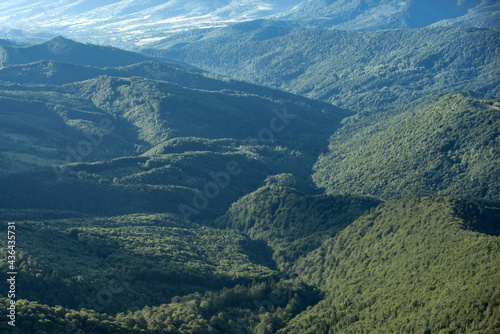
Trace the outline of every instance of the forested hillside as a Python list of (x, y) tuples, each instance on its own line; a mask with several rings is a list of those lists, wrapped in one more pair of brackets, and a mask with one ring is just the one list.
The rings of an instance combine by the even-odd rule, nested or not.
[(353, 117), (346, 120), (341, 129), (332, 135), (328, 152), (320, 157), (316, 163), (313, 178), (318, 186), (325, 188), (328, 193), (343, 193), (369, 195), (384, 199), (391, 199), (414, 195), (437, 194), (499, 200), (500, 188), (499, 176), (500, 144), (500, 101), (496, 99), (487, 99), (480, 95), (455, 93), (427, 97), (403, 108), (397, 108), (365, 117)]
[[(348, 196), (306, 195), (301, 193), (292, 188), (282, 187), (274, 184), (269, 180), (271, 184), (248, 195), (232, 205), (229, 211), (216, 221), (217, 226), (243, 231), (253, 239), (264, 241), (274, 249), (273, 257), (281, 268), (288, 267), (300, 258), (320, 246), (321, 242), (327, 238), (332, 237), (351, 223), (368, 210), (381, 203), (377, 199)], [(280, 177), (285, 178), (286, 174)]]
[(30, 209), (43, 209), (73, 211), (95, 215), (109, 215), (142, 212), (170, 212), (181, 213), (179, 206), (183, 204), (186, 218), (197, 220), (212, 218), (225, 212), (234, 201), (265, 184), (266, 179), (269, 175), (288, 173), (299, 176), (296, 186), (306, 191), (315, 191), (311, 179), (304, 176), (311, 172), (311, 158), (299, 152), (279, 146), (273, 146), (260, 149), (236, 140), (219, 141), (190, 138), (179, 138), (171, 141), (141, 156), (119, 158), (103, 162), (69, 165), (62, 167), (47, 167), (32, 171), (0, 174), (0, 181), (5, 189), (0, 196), (1, 208)]
[[(152, 57), (105, 46), (78, 43), (61, 37), (30, 47), (1, 42), (0, 51), (0, 228), (14, 238), (0, 238), (0, 263), (5, 273), (16, 270), (16, 297), (4, 293), (12, 289), (12, 281), (3, 280), (0, 302), (5, 311), (15, 300), (16, 326), (0, 321), (0, 332), (16, 334), (89, 334), (128, 333), (168, 334), (377, 333), (497, 333), (500, 329), (500, 193), (498, 29), (438, 28), (360, 32), (298, 28), (295, 23), (252, 21), (212, 30), (188, 32), (164, 39), (156, 56), (178, 57), (181, 61)], [(239, 79), (271, 86), (265, 88)]]
[(499, 97), (499, 44), (500, 32), (498, 28), (478, 29), (461, 27), (382, 30), (372, 32), (331, 30), (312, 30), (294, 27), (287, 23), (270, 23), (266, 21), (252, 21), (214, 30), (188, 32), (165, 39), (145, 51), (149, 54), (160, 55), (176, 58), (206, 70), (263, 85), (330, 102), (358, 111), (406, 103), (429, 94), (444, 91), (469, 89)]
[[(322, 149), (329, 134), (349, 112), (327, 104), (233, 80), (207, 74), (189, 71), (184, 67), (152, 61), (141, 62), (147, 57), (138, 58), (139, 63), (125, 67), (101, 68), (57, 62), (60, 56), (71, 53), (75, 45), (84, 53), (100, 59), (105, 55), (123, 52), (112, 48), (99, 48), (100, 53), (95, 55), (94, 47), (57, 39), (36, 47), (56, 42), (61, 48), (58, 53), (29, 53), (33, 63), (0, 67), (0, 115), (3, 124), (0, 134), (2, 161), (1, 168), (5, 170), (84, 161), (96, 161), (140, 154), (172, 138), (181, 137), (250, 139), (251, 145), (257, 145), (262, 141), (301, 150), (315, 153)], [(13, 64), (24, 60), (22, 47), (11, 56)], [(93, 62), (86, 57), (80, 63), (86, 65)]]
[(387, 332), (423, 332), (496, 333), (500, 327), (499, 286), (500, 273), (498, 223), (500, 219), (500, 209), (488, 208), (473, 202), (446, 197), (412, 197), (402, 200), (389, 202), (380, 206), (350, 225), (334, 238), (324, 242), (322, 246), (297, 264), (296, 269), (303, 280), (321, 287), (326, 294), (325, 299), (290, 322), (282, 333)]
[[(256, 234), (251, 238), (230, 228), (222, 230), (186, 223), (171, 215), (137, 215), (108, 218), (71, 218), (19, 223), (20, 242), (29, 245), (20, 255), (20, 268), (24, 277), (19, 283), (24, 298), (37, 301), (18, 300), (18, 315), (23, 321), (15, 333), (30, 333), (34, 330), (53, 332), (78, 329), (85, 333), (266, 333), (314, 333), (405, 330), (409, 332), (443, 331), (495, 333), (498, 328), (499, 230), (500, 210), (474, 202), (448, 197), (413, 197), (383, 204), (363, 215), (298, 262), (291, 272), (278, 274), (271, 259), (274, 248), (264, 245), (270, 234)], [(316, 202), (319, 206), (326, 201), (341, 203), (336, 197), (309, 198), (300, 194), (298, 200)], [(273, 205), (273, 199), (256, 202), (256, 212)], [(343, 211), (359, 210), (359, 198), (350, 206), (343, 200), (349, 208)], [(174, 295), (194, 290), (199, 292), (169, 299)], [(268, 191), (294, 193), (293, 190), (282, 188)], [(83, 309), (75, 312), (74, 307), (83, 300)]]
[(87, 45), (70, 40), (63, 37), (57, 37), (47, 42), (28, 46), (0, 46), (0, 52), (1, 56), (0, 61), (0, 66), (4, 66), (31, 63), (40, 59), (48, 59), (82, 65), (88, 65), (101, 67), (112, 66), (114, 67), (128, 65), (142, 61), (147, 60), (147, 57), (138, 53), (125, 51), (107, 46)]

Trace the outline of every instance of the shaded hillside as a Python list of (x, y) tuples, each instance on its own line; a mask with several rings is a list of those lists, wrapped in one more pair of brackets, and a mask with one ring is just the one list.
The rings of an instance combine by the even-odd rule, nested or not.
[[(18, 314), (25, 319), (18, 329), (21, 334), (36, 330), (57, 331), (68, 328), (88, 333), (232, 333), (291, 333), (378, 332), (470, 332), (495, 333), (499, 327), (499, 238), (497, 234), (500, 210), (469, 201), (436, 196), (432, 197), (414, 197), (382, 204), (359, 218), (297, 263), (293, 268), (299, 279), (261, 280), (275, 273), (269, 266), (269, 253), (263, 245), (234, 230), (219, 230), (186, 223), (171, 215), (137, 215), (98, 219), (58, 220), (42, 223), (28, 222), (18, 224), (24, 236), (23, 242), (30, 242), (32, 249), (21, 256), (23, 280), (35, 288), (43, 283), (45, 290), (26, 288), (27, 292), (41, 299), (46, 298), (48, 305), (26, 300), (18, 300)], [(94, 290), (108, 281), (114, 281), (110, 304), (86, 305), (80, 311), (52, 304), (50, 291), (57, 286), (55, 296), (67, 290), (77, 297), (86, 290), (94, 301), (104, 290)], [(193, 288), (202, 291), (162, 302), (162, 297), (175, 289), (184, 293)], [(298, 193), (290, 189), (263, 189), (258, 192), (281, 194), (288, 199)], [(64, 257), (61, 247), (75, 250), (78, 261)], [(207, 291), (206, 286), (241, 283), (214, 291)], [(300, 200), (321, 202), (327, 198), (301, 196)], [(124, 305), (139, 307), (132, 311), (117, 313)], [(59, 242), (44, 245), (48, 233)], [(322, 217), (311, 209), (309, 220)], [(78, 273), (83, 264), (93, 269)], [(250, 276), (256, 279), (251, 283), (244, 283)], [(75, 267), (70, 274), (65, 267)], [(44, 317), (44, 322), (30, 321)], [(45, 252), (35, 252), (41, 246)], [(58, 266), (70, 260), (68, 266)], [(204, 279), (197, 279), (200, 272)], [(107, 314), (102, 313), (106, 305)]]
[(102, 110), (95, 107), (92, 102), (55, 91), (54, 87), (22, 87), (10, 85), (0, 87), (0, 118), (2, 125), (0, 129), (0, 169), (13, 171), (38, 166), (93, 160), (102, 160), (136, 153), (137, 149), (147, 144), (138, 138), (136, 129), (130, 124), (124, 120), (115, 118)]
[(223, 216), (217, 219), (217, 225), (227, 228), (235, 229), (244, 232), (253, 239), (266, 241), (274, 251), (273, 257), (281, 267), (286, 267), (291, 265), (299, 258), (318, 247), (327, 238), (332, 237), (368, 210), (378, 205), (380, 202), (374, 199), (348, 196), (306, 195), (291, 188), (284, 188), (271, 185), (260, 189), (244, 197), (232, 205), (229, 211)]
[[(263, 185), (268, 175), (290, 173), (296, 176), (299, 188), (312, 191), (311, 169), (318, 156), (326, 147), (327, 139), (349, 112), (328, 104), (221, 77), (189, 72), (171, 66), (150, 61), (124, 67), (110, 68), (86, 67), (50, 60), (6, 67), (0, 69), (0, 78), (4, 81), (0, 88), (2, 126), (0, 136), (2, 146), (0, 167), (7, 172), (0, 175), (0, 182), (5, 190), (1, 208), (63, 210), (95, 215), (111, 215), (141, 212), (172, 212), (183, 215), (187, 219), (210, 219), (225, 212), (232, 202)], [(38, 166), (43, 168), (22, 172), (18, 170)], [(201, 205), (196, 195), (205, 194)], [(61, 168), (55, 167), (62, 164), (71, 164)]]
[(479, 29), (461, 27), (447, 28), (429, 28), (398, 30), (386, 30), (370, 32), (351, 32), (335, 30), (308, 30), (292, 27), (285, 23), (272, 23), (265, 21), (252, 21), (214, 30), (190, 32), (167, 38), (144, 52), (175, 58), (212, 72), (314, 98), (331, 102), (358, 111), (394, 104), (402, 104), (435, 92), (468, 89), (499, 97), (499, 28)]
[[(321, 104), (322, 109), (313, 108), (302, 101), (275, 100), (250, 93), (225, 90), (218, 92), (209, 92), (202, 90), (187, 89), (171, 83), (150, 80), (134, 77), (130, 79), (103, 77), (97, 78), (65, 87), (67, 92), (91, 101), (97, 107), (116, 117), (124, 118), (138, 128), (139, 138), (155, 145), (174, 137), (192, 136), (206, 138), (226, 138), (245, 139), (258, 136), (263, 129), (268, 129), (262, 137), (267, 136), (264, 141), (276, 139), (284, 142), (293, 143), (300, 146), (313, 141), (321, 145), (321, 138), (330, 133), (338, 123), (347, 113), (331, 105)], [(276, 135), (270, 135), (268, 131), (273, 131)], [(319, 106), (313, 101), (313, 107)]]
[(0, 199), (0, 209), (38, 209), (72, 211), (93, 215), (109, 215), (151, 212), (169, 212), (182, 215), (187, 220), (206, 220), (214, 218), (226, 212), (234, 201), (264, 185), (268, 176), (283, 173), (295, 175), (298, 187), (306, 191), (314, 191), (314, 186), (309, 176), (315, 157), (280, 145), (256, 146), (243, 141), (233, 140), (214, 140), (194, 138), (175, 138), (160, 145), (140, 156), (119, 158), (101, 162), (72, 164), (59, 167), (49, 167), (31, 171), (4, 173), (0, 173), (0, 183), (3, 189)]
[(379, 198), (390, 199), (420, 194), (441, 194), (462, 196), (471, 198), (500, 199), (499, 167), (500, 157), (499, 131), (500, 127), (500, 102), (496, 100), (487, 100), (477, 96), (457, 93), (426, 98), (408, 107), (366, 117), (354, 117), (344, 121), (344, 126), (331, 137), (329, 151), (318, 159), (313, 177), (317, 185), (325, 188), (328, 193), (342, 193), (372, 195)]
[[(253, 330), (266, 333), (282, 327), (297, 314), (317, 302), (319, 294), (317, 290), (305, 286), (269, 280), (261, 283), (239, 284), (230, 289), (224, 289), (214, 292), (208, 291), (203, 294), (196, 293), (181, 297), (175, 297), (171, 302), (126, 313), (120, 313), (114, 316), (85, 309), (79, 311), (58, 306), (53, 307), (26, 300), (19, 300), (17, 307), (18, 315), (26, 320), (16, 327), (16, 333), (30, 334), (36, 331), (81, 333), (90, 334), (125, 333), (145, 333), (152, 334), (175, 333), (197, 334), (202, 333), (249, 333)], [(270, 298), (279, 298), (279, 308), (269, 305)], [(11, 329), (7, 327), (6, 322), (1, 322), (0, 329), (7, 331)], [(7, 306), (8, 299), (2, 297), (1, 302)], [(44, 318), (43, 323), (36, 320)]]
[[(474, 231), (474, 226), (479, 226), (492, 218), (497, 227), (500, 221), (500, 210), (480, 206), (476, 203), (445, 197), (414, 197), (406, 199), (385, 203), (359, 219), (300, 262), (296, 268), (303, 280), (321, 287), (327, 294), (325, 299), (290, 322), (285, 330), (277, 333), (392, 332), (471, 332), (494, 333), (498, 331), (500, 314), (499, 304), (500, 256), (499, 237)], [(463, 212), (476, 213), (474, 217)]]
[[(166, 303), (173, 297), (195, 292), (252, 283), (253, 278), (260, 281), (275, 275), (269, 249), (236, 231), (214, 229), (183, 221), (182, 217), (175, 215), (136, 215), (127, 216), (33, 221), (17, 221), (16, 226), (18, 248), (16, 263), (19, 274), (17, 284), (17, 299), (27, 299), (54, 307), (58, 305), (73, 309), (86, 308), (110, 314)], [(2, 242), (2, 267), (7, 267), (7, 242)], [(102, 294), (103, 286), (107, 289), (106, 296)], [(102, 299), (95, 300), (101, 293)], [(88, 301), (93, 297), (94, 303)], [(27, 320), (21, 317), (20, 322)]]
[(320, 109), (325, 107), (324, 103), (270, 88), (244, 82), (198, 70), (193, 71), (189, 68), (152, 60), (145, 61), (122, 67), (110, 67), (102, 68), (78, 65), (50, 60), (41, 60), (31, 63), (7, 66), (0, 68), (0, 80), (6, 83), (48, 85), (61, 85), (83, 81), (102, 76), (106, 76), (126, 78), (139, 77), (160, 81), (166, 81), (187, 88), (211, 91), (237, 92), (256, 95), (277, 100), (288, 100), (313, 105)]
[[(156, 145), (176, 137), (186, 137), (251, 139), (252, 144), (259, 145), (274, 141), (279, 145), (289, 146), (314, 156), (322, 150), (326, 139), (338, 125), (340, 120), (351, 113), (330, 105), (290, 94), (205, 73), (196, 73), (162, 63), (147, 61), (123, 67), (101, 68), (63, 63), (52, 60), (43, 60), (32, 63), (8, 66), (0, 69), (0, 79), (3, 83), (0, 87), (0, 117), (3, 123), (0, 132), (0, 139), (2, 143), (0, 168), (6, 170), (84, 161), (97, 161), (142, 153)], [(67, 42), (63, 53), (72, 51)]]

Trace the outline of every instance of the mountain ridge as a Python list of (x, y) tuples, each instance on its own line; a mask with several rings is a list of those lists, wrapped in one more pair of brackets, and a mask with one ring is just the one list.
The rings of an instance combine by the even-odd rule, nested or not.
[(410, 29), (371, 31), (312, 30), (294, 27), (284, 24), (274, 24), (267, 21), (253, 21), (213, 30), (186, 33), (171, 39), (166, 39), (143, 51), (149, 54), (166, 56), (184, 61), (208, 71), (329, 102), (359, 112), (391, 105), (402, 105), (429, 94), (457, 90), (472, 90), (488, 94), (494, 97), (500, 96), (498, 89), (500, 80), (498, 51), (500, 34), (499, 28), (433, 27)]
[[(0, 45), (0, 67), (30, 63), (42, 60), (50, 60), (84, 66), (91, 66), (100, 68), (105, 67), (115, 67), (131, 65), (139, 62), (155, 60), (192, 70), (196, 68), (174, 60), (153, 58), (144, 55), (137, 52), (129, 51), (110, 46), (105, 46), (87, 43), (82, 43), (60, 36), (58, 36), (42, 43), (21, 46), (17, 45)], [(91, 57), (87, 56), (92, 53)]]
[[(396, 332), (435, 333), (477, 332), (495, 334), (500, 327), (500, 209), (498, 180), (500, 100), (486, 95), (498, 93), (498, 45), (498, 28), (432, 28), (362, 32), (308, 30), (288, 22), (250, 21), (225, 28), (183, 34), (189, 43), (167, 40), (174, 49), (188, 51), (190, 43), (224, 40), (239, 57), (220, 57), (212, 68), (244, 62), (255, 52), (266, 52), (292, 36), (303, 36), (283, 51), (278, 48), (248, 68), (270, 73), (274, 80), (297, 84), (304, 68), (320, 60), (323, 66), (336, 59), (345, 64), (318, 68), (317, 76), (334, 78), (338, 85), (308, 79), (300, 83), (344, 106), (353, 106), (356, 113), (333, 104), (251, 84), (172, 62), (101, 46), (92, 46), (59, 38), (34, 47), (0, 47), (10, 57), (0, 71), (0, 228), (9, 231), (9, 238), (0, 238), (0, 266), (16, 271), (16, 296), (0, 296), (11, 323), (0, 321), (1, 333), (164, 334), (244, 334)], [(12, 277), (1, 286), (11, 294), (14, 285)], [(111, 66), (114, 54), (121, 54), (121, 66)], [(298, 55), (281, 63), (281, 55)], [(305, 53), (314, 40), (317, 48)], [(16, 327), (12, 325), (14, 300)], [(81, 6), (98, 5), (89, 1)]]
[[(462, 25), (478, 27), (498, 26), (500, 9), (498, 3), (493, 0), (483, 0), (479, 3), (471, 0), (449, 0), (437, 2), (427, 0), (402, 2), (394, 0), (369, 1), (349, 0), (328, 1), (320, 0), (306, 1), (302, 0), (286, 1), (267, 0), (227, 1), (212, 2), (200, 0), (192, 0), (186, 3), (173, 1), (161, 2), (151, 0), (135, 3), (115, 0), (97, 4), (89, 0), (83, 1), (67, 0), (61, 1), (57, 7), (48, 0), (32, 3), (0, 4), (0, 25), (6, 28), (33, 31), (43, 31), (54, 34), (61, 34), (88, 42), (106, 43), (118, 46), (136, 47), (160, 40), (166, 34), (171, 34), (179, 31), (226, 26), (238, 22), (259, 19), (271, 19), (288, 20), (295, 24), (317, 28), (359, 30), (376, 30), (390, 28), (412, 28), (433, 25)], [(13, 37), (21, 35), (18, 31), (11, 31)], [(4, 32), (8, 38), (9, 31)]]

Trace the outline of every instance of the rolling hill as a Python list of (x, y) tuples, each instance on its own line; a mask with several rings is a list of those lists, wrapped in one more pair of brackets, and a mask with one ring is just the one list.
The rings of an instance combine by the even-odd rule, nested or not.
[[(22, 333), (38, 330), (51, 331), (80, 330), (84, 333), (105, 333), (111, 331), (119, 333), (225, 333), (232, 332), (293, 333), (313, 333), (405, 330), (411, 332), (449, 331), (494, 333), (498, 328), (499, 228), (500, 209), (474, 202), (450, 197), (413, 197), (381, 204), (360, 217), (297, 262), (290, 273), (263, 280), (268, 275), (276, 275), (264, 244), (232, 229), (220, 230), (186, 223), (171, 215), (137, 215), (98, 219), (63, 219), (18, 224), (25, 242), (32, 246), (22, 256), (23, 282), (33, 287), (43, 285), (46, 292), (50, 292), (57, 282), (58, 293), (46, 294), (40, 289), (24, 288), (26, 294), (47, 304), (22, 299), (18, 300), (18, 314), (25, 319), (17, 330)], [(59, 297), (56, 302), (71, 305), (78, 302), (81, 292), (91, 296), (81, 310), (54, 305), (54, 298), (65, 291), (72, 291), (75, 301)], [(191, 289), (203, 291), (164, 300), (173, 288), (186, 294)], [(255, 210), (265, 212), (272, 201), (255, 201)], [(79, 261), (67, 258), (60, 248), (73, 249)], [(233, 287), (208, 292), (219, 284), (230, 284), (225, 278), (233, 279)], [(301, 197), (308, 202), (338, 201), (333, 196), (328, 199)], [(321, 219), (321, 211), (311, 210), (308, 220)], [(46, 245), (43, 236), (49, 234), (59, 242)], [(136, 306), (135, 311), (119, 312), (125, 306)], [(108, 290), (101, 289), (108, 281), (113, 283)], [(282, 188), (274, 193), (295, 191)], [(134, 295), (130, 290), (141, 293), (132, 301)], [(47, 264), (52, 262), (57, 263), (48, 270)]]
[[(157, 60), (139, 53), (116, 48), (109, 45), (105, 46), (86, 43), (81, 43), (59, 36), (42, 43), (27, 45), (0, 45), (0, 67), (15, 65), (32, 63), (43, 60), (48, 60), (58, 62), (84, 66), (101, 67), (117, 67), (130, 65), (146, 61)], [(160, 59), (162, 62), (174, 64), (178, 68), (185, 68), (191, 70), (196, 70), (195, 68), (174, 60), (164, 59)]]
[[(177, 137), (196, 137), (213, 139), (228, 138), (243, 140), (260, 137), (296, 148), (300, 146), (312, 149), (308, 154), (317, 154), (324, 145), (324, 140), (349, 112), (330, 105), (285, 93), (197, 71), (191, 73), (186, 66), (157, 62), (147, 57), (113, 48), (85, 45), (58, 38), (49, 42), (31, 47), (12, 47), (6, 57), (12, 65), (0, 68), (0, 94), (3, 125), (1, 135), (3, 160), (2, 169), (7, 170), (39, 165), (58, 164), (62, 162), (97, 161), (142, 153), (167, 140)], [(56, 52), (37, 53), (33, 49), (51, 50), (50, 45), (58, 45)], [(114, 61), (128, 66), (98, 68)], [(81, 54), (81, 58), (72, 58), (73, 51)], [(316, 130), (320, 136), (310, 135), (312, 128)], [(298, 117), (297, 122), (290, 121)]]
[[(2, 46), (0, 50), (1, 57), (0, 62), (0, 66), (4, 66), (31, 63), (40, 60), (51, 60), (81, 65), (87, 65), (99, 67), (128, 65), (142, 61), (149, 60), (146, 56), (136, 53), (105, 46), (87, 45), (73, 41), (63, 37), (58, 37), (44, 43), (27, 46)], [(92, 53), (92, 57), (87, 56)]]

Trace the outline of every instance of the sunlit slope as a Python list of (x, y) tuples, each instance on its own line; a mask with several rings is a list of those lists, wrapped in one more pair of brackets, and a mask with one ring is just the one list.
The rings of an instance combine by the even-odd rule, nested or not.
[(499, 329), (500, 263), (499, 258), (500, 246), (499, 233), (500, 210), (475, 203), (448, 197), (414, 197), (383, 204), (359, 219), (297, 264), (296, 269), (303, 281), (320, 286), (327, 294), (324, 300), (289, 323), (286, 329), (278, 333), (393, 332), (468, 332), (495, 333)]
[(400, 198), (417, 194), (441, 194), (462, 196), (470, 198), (499, 199), (500, 189), (499, 177), (500, 145), (499, 139), (500, 119), (500, 103), (496, 100), (490, 100), (480, 96), (456, 93), (426, 98), (412, 105), (364, 117), (354, 117), (344, 122), (344, 126), (331, 137), (328, 152), (321, 156), (316, 164), (313, 178), (318, 185), (325, 188), (328, 193), (342, 193), (372, 195), (384, 199)]

